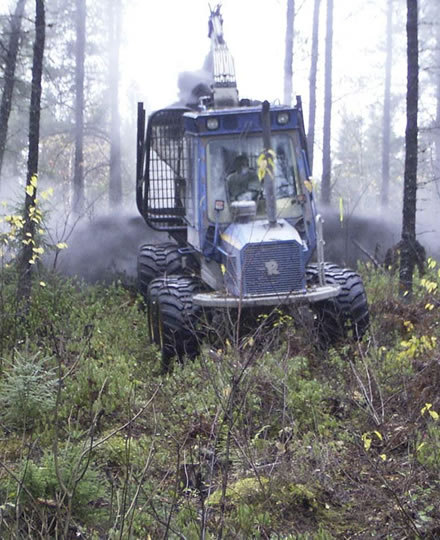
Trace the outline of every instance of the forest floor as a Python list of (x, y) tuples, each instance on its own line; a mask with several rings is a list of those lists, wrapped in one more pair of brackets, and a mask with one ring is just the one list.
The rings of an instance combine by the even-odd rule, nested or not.
[(396, 276), (367, 264), (360, 268), (370, 304), (371, 328), (360, 344), (348, 342), (324, 352), (315, 347), (309, 319), (282, 313), (273, 321), (256, 321), (261, 329), (241, 342), (229, 338), (214, 347), (205, 343), (198, 359), (175, 367), (171, 374), (162, 374), (160, 353), (150, 344), (144, 309), (135, 289), (119, 281), (111, 285), (89, 285), (45, 273), (43, 269), (35, 282), (31, 308), (26, 320), (16, 318), (16, 278), (12, 269), (1, 272), (0, 387), (0, 537), (4, 538), (260, 538), (321, 540), (359, 538), (403, 539), (440, 537), (440, 358), (440, 269), (432, 259), (424, 276), (416, 277), (412, 302), (400, 301)]

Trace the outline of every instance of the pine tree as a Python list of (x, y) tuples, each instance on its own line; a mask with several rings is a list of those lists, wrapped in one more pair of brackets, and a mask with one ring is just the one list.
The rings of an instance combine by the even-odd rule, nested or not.
[(38, 174), (39, 142), (43, 62), (45, 39), (45, 11), (44, 0), (36, 0), (35, 35), (33, 54), (31, 99), (29, 117), (29, 140), (25, 206), (24, 213), (24, 225), (23, 230), (25, 242), (20, 255), (19, 264), (19, 272), (20, 276), (18, 290), (18, 297), (27, 312), (30, 301), (32, 285), (32, 276), (31, 272), (35, 245), (35, 223), (34, 218), (37, 188), (36, 181)]
[(405, 137), (405, 161), (403, 207), (400, 271), (400, 293), (402, 297), (410, 298), (412, 294), (413, 272), (417, 257), (416, 224), (417, 180), (418, 148), (418, 102), (419, 80), (418, 51), (418, 0), (407, 0), (407, 121)]
[(120, 129), (119, 98), (119, 53), (121, 30), (121, 4), (120, 0), (110, 0), (110, 30), (109, 34), (110, 46), (110, 64), (109, 69), (111, 122), (110, 131), (110, 165), (109, 196), (110, 208), (119, 207), (122, 203), (122, 184), (121, 161)]
[(317, 72), (318, 50), (319, 24), (320, 4), (321, 0), (315, 0), (314, 6), (312, 36), (311, 63), (309, 81), (309, 107), (308, 130), (307, 138), (309, 154), (310, 169), (313, 170), (314, 143), (315, 135), (316, 100), (316, 86)]
[(387, 9), (386, 34), (386, 52), (385, 75), (384, 100), (383, 111), (383, 127), (382, 150), (382, 175), (381, 194), (380, 198), (382, 206), (385, 210), (388, 206), (389, 200), (390, 160), (390, 146), (391, 124), (391, 82), (392, 60), (392, 26), (393, 0), (388, 0)]
[(15, 74), (20, 41), (21, 29), (23, 14), (26, 0), (18, 0), (16, 6), (14, 13), (11, 20), (11, 24), (8, 47), (7, 46), (4, 76), (4, 84), (0, 107), (0, 178), (2, 170), (7, 138), (9, 118), (11, 112), (13, 92), (15, 81)]
[(324, 108), (323, 146), (323, 165), (321, 189), (321, 199), (324, 204), (330, 204), (331, 194), (331, 124), (332, 102), (332, 59), (333, 37), (333, 0), (327, 0), (326, 44), (325, 55), (325, 85)]
[(86, 0), (76, 0), (76, 54), (75, 77), (75, 156), (73, 186), (73, 209), (78, 214), (82, 213), (84, 205), (84, 154), (83, 150), (84, 142), (84, 69), (85, 55), (86, 33)]
[(284, 104), (291, 106), (292, 101), (292, 89), (293, 67), (294, 19), (295, 21), (295, 4), (294, 0), (287, 0), (286, 28), (285, 49), (284, 76)]

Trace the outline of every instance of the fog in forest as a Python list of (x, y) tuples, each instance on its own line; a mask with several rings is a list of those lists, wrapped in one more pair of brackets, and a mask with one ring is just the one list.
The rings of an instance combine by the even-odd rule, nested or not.
[[(51, 243), (65, 242), (69, 247), (57, 256), (57, 265), (62, 271), (94, 280), (115, 271), (135, 276), (137, 245), (162, 238), (145, 225), (135, 205), (136, 121), (137, 101), (144, 101), (148, 115), (153, 109), (178, 105), (194, 105), (209, 91), (212, 80), (208, 33), (209, 4), (199, 0), (189, 9), (176, 0), (167, 0), (159, 4), (119, 1), (108, 7), (106, 0), (67, 2), (46, 0), (46, 30), (40, 134), (38, 190)], [(319, 15), (313, 179), (317, 205), (325, 217), (325, 235), (328, 258), (353, 266), (358, 258), (368, 261), (369, 255), (383, 263), (386, 250), (400, 241), (405, 148), (406, 37), (405, 30), (406, 4), (401, 0), (393, 0), (388, 52), (391, 56), (388, 148), (384, 150), (384, 112), (387, 53), (387, 1), (335, 1), (333, 36), (331, 155), (331, 207), (320, 205), (320, 187), (322, 171), (326, 28), (326, 2), (322, 0)], [(235, 60), (239, 97), (281, 103), (282, 96), (286, 31), (286, 2), (271, 0), (257, 6), (250, 0), (239, 2), (223, 1), (224, 35)], [(418, 201), (417, 227), (419, 240), (430, 255), (439, 256), (440, 152), (440, 20), (436, 0), (420, 7), (420, 59)], [(10, 114), (1, 127), (7, 132), (0, 182), (1, 215), (12, 213), (23, 204), (28, 145), (29, 104), (32, 61), (34, 4), (28, 0), (18, 33), (19, 37)], [(299, 92), (302, 96), (305, 119), (309, 118), (309, 82), (312, 51), (313, 0), (295, 2), (292, 103)], [(0, 89), (4, 94), (8, 50), (18, 3), (12, 0), (0, 2), (0, 37), (2, 45)], [(385, 206), (381, 203), (384, 151), (388, 163), (389, 199)]]
[(0, 539), (285, 539), (440, 539), (440, 436), (440, 0), (219, 0), (222, 5), (205, 0), (0, 0)]

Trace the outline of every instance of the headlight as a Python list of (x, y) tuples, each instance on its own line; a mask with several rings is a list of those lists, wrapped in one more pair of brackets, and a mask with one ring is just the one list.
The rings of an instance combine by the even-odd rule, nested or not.
[(219, 125), (219, 122), (218, 118), (214, 117), (207, 119), (206, 124), (208, 130), (214, 130), (218, 129)]
[(280, 125), (285, 125), (289, 122), (290, 116), (288, 112), (279, 112), (277, 116), (277, 123)]

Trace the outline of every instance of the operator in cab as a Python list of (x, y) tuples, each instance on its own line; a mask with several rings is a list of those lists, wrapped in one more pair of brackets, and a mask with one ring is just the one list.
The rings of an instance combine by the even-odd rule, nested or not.
[(249, 167), (249, 160), (247, 156), (242, 153), (235, 158), (233, 168), (233, 172), (227, 176), (227, 188), (230, 202), (252, 200), (257, 201), (261, 194), (262, 188), (256, 172), (255, 170)]

